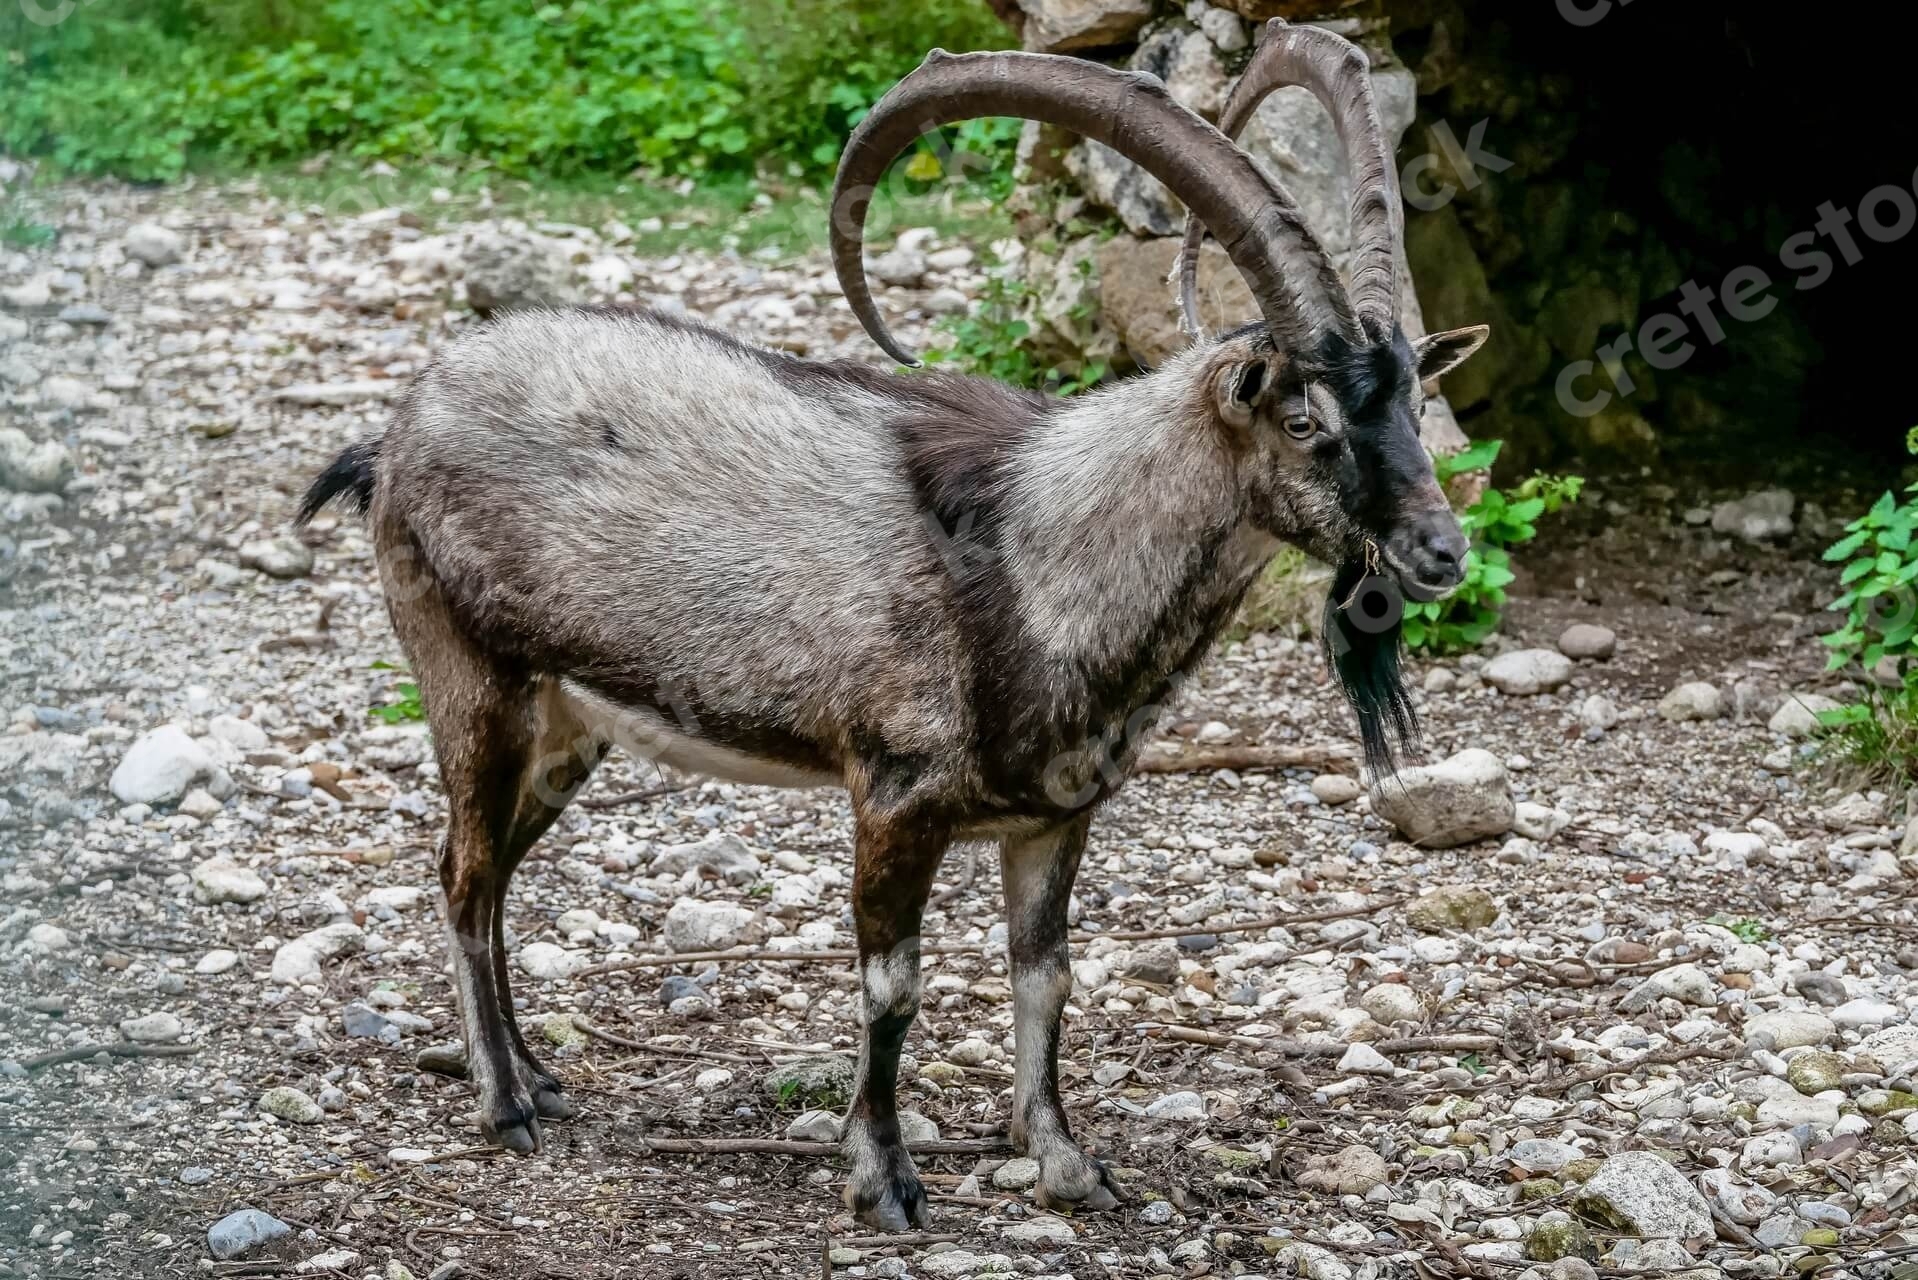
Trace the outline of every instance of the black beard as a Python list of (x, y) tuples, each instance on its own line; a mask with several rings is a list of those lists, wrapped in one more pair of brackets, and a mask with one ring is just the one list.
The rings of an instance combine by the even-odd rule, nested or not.
[(1397, 772), (1400, 753), (1414, 763), (1422, 756), (1419, 721), (1402, 679), (1400, 621), (1404, 605), (1394, 584), (1380, 577), (1366, 583), (1367, 569), (1361, 560), (1343, 564), (1335, 577), (1326, 607), (1323, 634), (1330, 669), (1358, 718), (1364, 760), (1376, 780), (1391, 776)]

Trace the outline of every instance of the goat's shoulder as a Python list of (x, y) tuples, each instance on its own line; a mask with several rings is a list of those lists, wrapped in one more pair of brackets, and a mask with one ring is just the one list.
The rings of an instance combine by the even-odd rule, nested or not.
[(898, 442), (904, 464), (924, 506), (947, 523), (992, 509), (1006, 495), (1008, 471), (1023, 448), (1038, 437), (1049, 417), (1065, 402), (1039, 393), (1012, 387), (989, 379), (938, 372), (899, 380), (907, 384), (889, 424)]

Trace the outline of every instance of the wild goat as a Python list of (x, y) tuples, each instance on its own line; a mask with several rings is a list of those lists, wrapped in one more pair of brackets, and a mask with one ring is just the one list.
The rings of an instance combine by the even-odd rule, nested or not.
[(852, 899), (863, 987), (864, 1038), (845, 1135), (850, 1209), (880, 1230), (924, 1222), (927, 1202), (896, 1122), (898, 1056), (920, 1001), (920, 918), (944, 850), (959, 839), (1000, 843), (1017, 1040), (1011, 1139), (1040, 1162), (1037, 1199), (1048, 1206), (1112, 1207), (1117, 1188), (1073, 1139), (1056, 1084), (1061, 1015), (1070, 990), (1065, 911), (1094, 808), (1113, 791), (1172, 684), (1200, 660), (1274, 550), (1288, 542), (1341, 567), (1329, 608), (1336, 668), (1375, 764), (1416, 731), (1398, 671), (1395, 613), (1355, 620), (1347, 607), (1369, 581), (1429, 598), (1457, 584), (1467, 548), (1417, 437), (1423, 383), (1453, 367), (1484, 340), (1482, 328), (1409, 340), (1395, 321), (1401, 212), (1361, 53), (1325, 31), (1275, 26), (1232, 101), (1227, 127), (1279, 83), (1304, 83), (1329, 105), (1354, 159), (1361, 246), (1349, 295), (1291, 198), (1224, 135), (1171, 100), (1156, 80), (1069, 58), (1019, 53), (933, 54), (873, 108), (848, 141), (834, 190), (832, 254), (846, 298), (880, 347), (913, 364), (882, 323), (862, 271), (861, 230), (874, 182), (927, 129), (980, 114), (1034, 117), (1100, 140), (1155, 173), (1219, 239), (1252, 288), (1264, 321), (1197, 343), (1152, 373), (1065, 400), (962, 376), (896, 376), (852, 363), (815, 363), (755, 349), (692, 322), (633, 310), (512, 314), (460, 338), (417, 376), (382, 438), (348, 448), (306, 494), (301, 520), (344, 493), (368, 510), (390, 614), (423, 693), (450, 813), (439, 862), (470, 1067), (486, 1137), (522, 1154), (540, 1148), (541, 1123), (573, 1112), (516, 1027), (502, 942), (502, 908), (512, 872), (614, 743), (669, 766), (751, 783), (844, 786), (857, 821)]

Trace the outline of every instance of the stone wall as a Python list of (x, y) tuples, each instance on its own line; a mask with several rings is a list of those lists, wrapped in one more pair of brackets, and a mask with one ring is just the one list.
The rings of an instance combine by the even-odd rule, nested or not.
[[(1169, 276), (1179, 250), (1186, 210), (1145, 170), (1102, 145), (1029, 122), (1021, 139), (1014, 206), (1029, 251), (1024, 261), (1025, 281), (1034, 292), (1031, 342), (1049, 360), (1068, 365), (1105, 360), (1117, 368), (1156, 365), (1186, 345)], [(1394, 53), (1380, 17), (1339, 17), (1337, 1), (1236, 0), (1233, 8), (1193, 0), (1183, 5), (1127, 0), (1019, 0), (1025, 16), (1021, 34), (1028, 49), (1092, 56), (1157, 76), (1176, 100), (1209, 120), (1215, 120), (1250, 53), (1257, 22), (1273, 16), (1321, 18), (1367, 50), (1382, 124), (1396, 143), (1414, 122), (1417, 77)], [(1249, 153), (1284, 182), (1342, 272), (1354, 248), (1347, 218), (1352, 185), (1331, 119), (1306, 89), (1290, 87), (1268, 97), (1238, 140)], [(1213, 332), (1257, 317), (1249, 292), (1221, 249), (1207, 241), (1200, 274), (1202, 316)], [(1423, 426), (1428, 446), (1445, 451), (1462, 447), (1465, 439), (1444, 400), (1434, 399)], [(1402, 288), (1401, 320), (1410, 334), (1425, 332), (1417, 290)]]

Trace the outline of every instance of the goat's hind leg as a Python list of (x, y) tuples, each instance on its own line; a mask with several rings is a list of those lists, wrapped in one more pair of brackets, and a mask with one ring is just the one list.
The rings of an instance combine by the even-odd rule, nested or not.
[(528, 851), (578, 793), (613, 741), (606, 726), (595, 728), (581, 720), (554, 680), (543, 681), (537, 694), (538, 726), (533, 754), (521, 784), (512, 832), (501, 858), (501, 871), (496, 885), (492, 927), (493, 970), (499, 1004), (522, 1074), (530, 1083), (534, 1108), (541, 1119), (569, 1119), (576, 1113), (556, 1077), (532, 1053), (518, 1024), (509, 982), (510, 968), (504, 945), (504, 907), (511, 876)]
[(1014, 999), (1015, 1073), (1011, 1134), (1015, 1148), (1039, 1161), (1040, 1171), (1034, 1197), (1043, 1208), (1115, 1208), (1118, 1189), (1101, 1162), (1086, 1154), (1073, 1139), (1058, 1088), (1057, 1058), (1061, 1036), (1063, 1010), (1072, 986), (1067, 939), (1068, 900), (1086, 840), (1088, 820), (1080, 819), (1041, 836), (1002, 844), (1002, 880), (1007, 905), (1008, 943)]
[(920, 926), (932, 880), (949, 840), (948, 832), (896, 813), (879, 813), (856, 802), (857, 823), (853, 901), (864, 1009), (864, 1032), (853, 1097), (845, 1124), (843, 1146), (852, 1166), (843, 1200), (861, 1222), (878, 1231), (902, 1231), (929, 1221), (924, 1188), (900, 1134), (895, 1102), (900, 1051), (920, 1004)]
[(448, 823), (441, 847), (439, 873), (467, 1054), (468, 1074), (479, 1096), (478, 1119), (485, 1138), (509, 1150), (529, 1154), (540, 1146), (538, 1091), (513, 1027), (499, 917), (510, 872), (543, 825), (530, 830), (520, 821), (521, 801), (539, 743), (539, 683), (514, 663), (484, 652), (455, 625), (438, 585), (429, 578), (398, 591), (388, 582), (389, 611), (421, 688), (448, 805)]
[(486, 1139), (522, 1155), (538, 1150), (541, 1138), (531, 1082), (514, 1043), (499, 920), (510, 863), (505, 855), (513, 833), (513, 807), (525, 761), (525, 708), (514, 692), (488, 679), (454, 711), (449, 695), (434, 699), (430, 675), (420, 670), (449, 807), (448, 827), (441, 851), (440, 875), (466, 1046), (469, 1076), (479, 1095), (479, 1124)]

